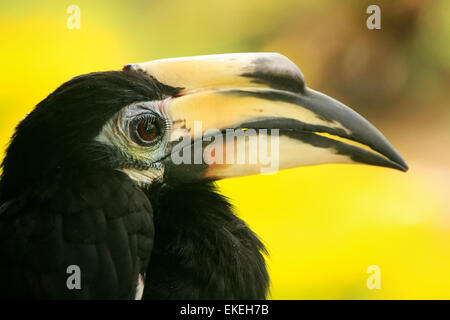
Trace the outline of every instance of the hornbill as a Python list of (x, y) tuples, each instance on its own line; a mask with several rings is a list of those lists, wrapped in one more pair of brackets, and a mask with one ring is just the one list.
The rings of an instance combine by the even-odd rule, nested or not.
[[(235, 215), (229, 201), (216, 190), (214, 180), (259, 173), (264, 164), (261, 160), (251, 163), (191, 161), (175, 162), (174, 153), (195, 156), (189, 151), (227, 145), (227, 155), (237, 156), (249, 150), (238, 146), (248, 140), (226, 142), (217, 138), (229, 130), (272, 139), (277, 131), (279, 169), (324, 163), (363, 163), (406, 171), (408, 166), (383, 135), (364, 118), (340, 102), (307, 87), (301, 71), (287, 58), (277, 53), (242, 53), (168, 59), (127, 65), (120, 71), (97, 72), (78, 76), (63, 84), (41, 102), (18, 125), (6, 152), (0, 184), (0, 298), (78, 299), (263, 299), (267, 297), (269, 280), (264, 257), (266, 251), (263, 244), (244, 222)], [(69, 266), (78, 266), (79, 287), (68, 287)], [(200, 138), (196, 134), (195, 121), (201, 121)], [(213, 129), (216, 134), (208, 138), (206, 133)]]

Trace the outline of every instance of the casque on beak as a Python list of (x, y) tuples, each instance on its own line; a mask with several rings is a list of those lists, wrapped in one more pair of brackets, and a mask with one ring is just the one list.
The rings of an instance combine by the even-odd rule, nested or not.
[[(188, 152), (192, 155), (195, 147), (199, 145), (202, 150), (213, 144), (223, 146), (222, 163), (209, 163), (194, 161), (194, 155), (189, 163), (175, 163), (172, 157), (166, 157), (166, 166), (169, 176), (181, 174), (194, 178), (210, 178), (215, 179), (259, 173), (264, 164), (260, 158), (254, 163), (229, 163), (224, 159), (232, 153), (234, 160), (240, 153), (248, 153), (251, 148), (238, 146), (249, 139), (230, 143), (223, 139), (199, 139), (198, 136), (208, 136), (212, 132), (216, 132), (215, 136), (224, 135), (227, 129), (240, 129), (249, 135), (268, 138), (268, 145), (272, 145), (273, 135), (277, 131), (277, 148), (268, 149), (268, 156), (273, 156), (276, 151), (279, 164), (276, 169), (282, 169), (324, 163), (361, 163), (392, 168), (404, 171), (408, 169), (407, 164), (383, 135), (363, 117), (345, 105), (321, 93), (306, 87), (303, 75), (296, 65), (284, 56), (274, 53), (240, 53), (157, 60), (144, 63), (127, 65), (127, 67), (142, 72), (168, 86), (179, 88), (179, 94), (168, 99), (164, 106), (164, 111), (171, 123), (170, 152)], [(191, 138), (189, 142), (179, 143), (187, 137)]]

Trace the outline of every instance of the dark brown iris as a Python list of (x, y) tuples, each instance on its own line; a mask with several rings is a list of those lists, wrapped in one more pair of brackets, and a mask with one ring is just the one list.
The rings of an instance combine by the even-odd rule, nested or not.
[(147, 118), (146, 119), (142, 119), (139, 123), (137, 127), (137, 132), (139, 136), (143, 141), (148, 142), (153, 142), (159, 135), (159, 129), (156, 123)]

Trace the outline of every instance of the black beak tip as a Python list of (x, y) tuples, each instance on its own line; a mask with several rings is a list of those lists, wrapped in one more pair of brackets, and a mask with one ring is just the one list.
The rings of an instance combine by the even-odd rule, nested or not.
[(392, 163), (394, 164), (394, 168), (403, 172), (407, 172), (409, 169), (409, 167), (403, 158), (397, 153), (395, 157), (389, 158), (391, 162)]
[(407, 172), (409, 170), (409, 166), (407, 165), (405, 161), (403, 161), (400, 165), (401, 169), (400, 170), (404, 172)]

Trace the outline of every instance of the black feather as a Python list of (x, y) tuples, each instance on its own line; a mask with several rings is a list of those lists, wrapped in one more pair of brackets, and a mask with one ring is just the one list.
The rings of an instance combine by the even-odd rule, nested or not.
[(219, 194), (212, 181), (202, 181), (194, 183), (171, 185), (164, 184), (154, 185), (148, 195), (153, 202), (155, 218), (155, 244), (147, 274), (144, 299), (265, 299), (268, 293), (269, 279), (263, 254), (267, 254), (263, 244), (244, 222), (235, 215), (232, 207), (226, 198)]
[[(20, 197), (9, 201), (0, 208), (0, 299), (134, 299), (136, 292), (136, 286), (139, 275), (145, 273), (153, 244), (154, 229), (151, 204), (145, 194), (140, 191), (126, 175), (120, 172), (85, 172), (76, 172), (70, 177), (66, 176), (60, 182), (43, 183), (40, 189), (24, 191)], [(67, 268), (72, 265), (80, 266), (81, 274), (81, 289), (69, 290), (66, 283), (68, 277)]]

